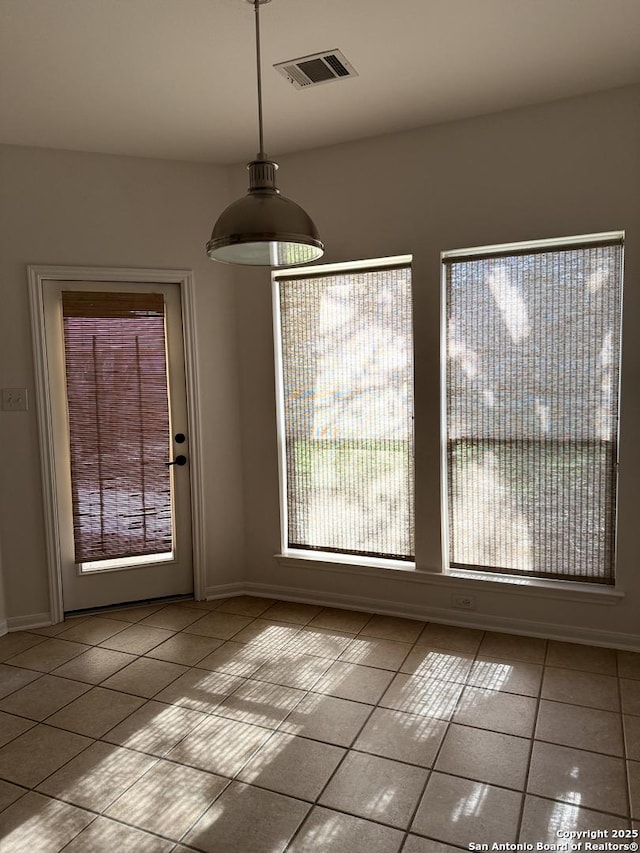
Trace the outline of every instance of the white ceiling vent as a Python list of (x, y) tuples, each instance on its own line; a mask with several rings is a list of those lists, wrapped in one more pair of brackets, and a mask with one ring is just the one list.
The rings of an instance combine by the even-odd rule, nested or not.
[(335, 49), (275, 64), (274, 66), (296, 89), (304, 89), (325, 83), (357, 76), (357, 72), (340, 51)]

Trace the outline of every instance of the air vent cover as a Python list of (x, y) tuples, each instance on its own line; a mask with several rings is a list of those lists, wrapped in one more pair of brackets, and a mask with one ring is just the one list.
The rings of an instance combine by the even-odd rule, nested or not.
[(335, 49), (275, 64), (274, 66), (296, 89), (304, 89), (325, 83), (357, 76), (359, 76), (353, 67), (339, 50)]

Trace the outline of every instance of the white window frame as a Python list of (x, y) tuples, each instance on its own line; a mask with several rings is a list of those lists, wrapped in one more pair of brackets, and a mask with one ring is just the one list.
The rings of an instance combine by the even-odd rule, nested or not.
[(322, 273), (346, 273), (363, 269), (393, 267), (412, 263), (413, 255), (400, 255), (388, 257), (347, 262), (278, 269), (272, 271), (272, 299), (274, 343), (279, 486), (281, 551), (274, 557), (280, 562), (289, 566), (331, 568), (349, 567), (409, 573), (414, 573), (416, 569), (415, 560), (397, 560), (335, 552), (288, 548), (288, 525), (286, 450), (283, 377), (282, 343), (280, 316), (280, 298), (279, 277), (296, 277), (303, 278)]
[[(577, 245), (595, 245), (609, 241), (621, 241), (624, 261), (625, 231), (612, 231), (589, 234), (465, 248), (441, 252), (441, 356), (440, 360), (441, 380), (440, 384), (441, 442), (441, 519), (442, 541), (442, 577), (455, 578), (471, 582), (479, 588), (488, 583), (539, 590), (544, 595), (546, 591), (570, 594), (566, 597), (578, 600), (589, 600), (614, 601), (624, 596), (621, 571), (616, 561), (613, 585), (603, 585), (576, 581), (514, 575), (469, 569), (451, 568), (449, 550), (449, 531), (446, 399), (447, 355), (447, 319), (446, 260), (472, 255), (479, 257), (500, 253), (521, 252), (544, 249), (550, 250)], [(616, 527), (615, 536), (617, 540), (618, 491), (616, 487), (616, 504), (615, 511)], [(618, 321), (620, 325), (620, 358), (622, 350), (622, 310)], [(621, 370), (619, 370), (618, 385), (618, 398), (620, 401)], [(616, 439), (619, 448), (619, 418)], [(621, 286), (624, 290), (624, 281)]]

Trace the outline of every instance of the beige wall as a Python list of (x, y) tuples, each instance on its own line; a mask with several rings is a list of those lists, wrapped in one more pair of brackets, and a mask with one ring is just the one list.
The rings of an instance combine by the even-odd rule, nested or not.
[[(306, 208), (314, 218), (327, 245), (326, 262), (413, 253), (416, 372), (416, 468), (417, 562), (420, 570), (435, 570), (441, 566), (439, 407), (440, 252), (447, 249), (621, 229), (627, 232), (619, 529), (619, 573), (627, 595), (620, 604), (606, 605), (534, 597), (504, 585), (485, 584), (473, 589), (478, 609), (469, 620), (504, 627), (515, 621), (525, 630), (584, 636), (592, 628), (618, 636), (626, 643), (640, 643), (640, 574), (636, 567), (636, 534), (640, 476), (640, 446), (636, 437), (640, 420), (640, 337), (635, 329), (640, 312), (640, 194), (640, 88), (635, 87), (279, 158), (281, 190)], [(248, 577), (258, 588), (341, 597), (360, 596), (391, 609), (459, 620), (467, 615), (450, 609), (452, 591), (470, 591), (464, 580), (453, 586), (279, 566), (272, 556), (280, 549), (270, 290), (267, 272), (239, 272), (237, 323), (242, 361), (242, 408)]]
[(4, 589), (4, 579), (2, 567), (1, 550), (0, 553), (0, 636), (7, 632), (7, 622), (6, 599)]
[[(439, 253), (443, 249), (617, 229), (627, 230), (621, 472), (620, 476), (619, 571), (626, 597), (616, 605), (532, 597), (523, 588), (483, 584), (473, 589), (478, 609), (469, 617), (478, 624), (584, 638), (595, 628), (600, 639), (640, 645), (640, 573), (636, 571), (635, 527), (640, 495), (640, 447), (635, 437), (640, 421), (640, 338), (634, 330), (640, 311), (640, 163), (640, 89), (635, 87), (279, 158), (282, 191), (310, 210), (327, 244), (326, 262), (408, 253), (414, 255), (416, 376), (416, 445), (417, 559), (420, 572), (440, 568), (439, 367)], [(268, 271), (232, 269), (209, 262), (202, 250), (214, 218), (229, 200), (247, 189), (244, 169), (35, 149), (0, 147), (2, 190), (0, 197), (0, 387), (27, 387), (33, 400), (33, 373), (26, 277), (27, 263), (189, 268), (195, 275), (205, 478), (207, 585), (211, 587), (248, 579), (255, 591), (352, 603), (460, 622), (466, 615), (450, 609), (452, 590), (465, 591), (465, 583), (414, 582), (401, 575), (388, 578), (280, 566), (273, 558), (280, 541), (270, 288)], [(48, 611), (37, 426), (33, 407), (25, 414), (1, 414), (0, 538), (2, 542), (7, 616), (18, 617)]]
[(0, 387), (27, 387), (32, 402), (28, 413), (0, 413), (1, 432), (0, 525), (8, 616), (19, 617), (49, 611), (31, 339), (26, 265), (53, 264), (134, 267), (186, 268), (194, 270), (203, 435), (207, 585), (236, 581), (243, 568), (243, 539), (236, 344), (232, 319), (234, 308), (229, 268), (210, 263), (203, 250), (215, 217), (228, 200), (227, 173), (222, 169), (200, 165), (6, 146), (1, 148), (0, 239)]

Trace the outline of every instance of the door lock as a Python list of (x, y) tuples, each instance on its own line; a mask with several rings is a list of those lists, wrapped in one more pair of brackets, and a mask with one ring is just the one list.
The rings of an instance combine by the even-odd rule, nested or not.
[(168, 466), (175, 465), (180, 466), (184, 466), (187, 462), (187, 457), (183, 454), (176, 456), (175, 460), (163, 463)]

